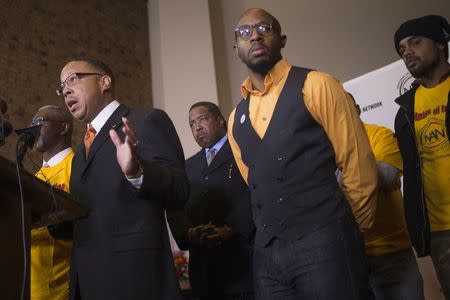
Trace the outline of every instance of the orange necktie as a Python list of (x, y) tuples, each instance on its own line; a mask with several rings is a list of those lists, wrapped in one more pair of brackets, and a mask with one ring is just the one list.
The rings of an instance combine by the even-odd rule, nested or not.
[(84, 139), (85, 149), (86, 153), (86, 157), (87, 157), (91, 146), (95, 138), (96, 131), (92, 125), (91, 124), (87, 124), (87, 128)]

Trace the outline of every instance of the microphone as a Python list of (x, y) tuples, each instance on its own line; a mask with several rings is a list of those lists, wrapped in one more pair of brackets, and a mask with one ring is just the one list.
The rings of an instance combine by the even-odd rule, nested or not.
[(16, 160), (20, 167), (22, 167), (22, 162), (25, 155), (28, 149), (33, 147), (35, 140), (39, 133), (42, 125), (34, 125), (32, 126), (31, 126), (15, 130), (16, 134), (20, 135), (19, 136), (16, 147)]
[(15, 131), (17, 135), (23, 135), (25, 134), (33, 136), (34, 138), (37, 137), (40, 131), (40, 129), (42, 125), (33, 125), (31, 126), (19, 129), (16, 129)]

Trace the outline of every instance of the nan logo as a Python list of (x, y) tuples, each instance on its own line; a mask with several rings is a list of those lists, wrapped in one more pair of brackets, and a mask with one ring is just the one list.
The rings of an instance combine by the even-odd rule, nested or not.
[(447, 142), (445, 126), (442, 121), (434, 118), (420, 130), (419, 135), (419, 142), (421, 147), (423, 151), (429, 152), (433, 152), (438, 150), (445, 146)]

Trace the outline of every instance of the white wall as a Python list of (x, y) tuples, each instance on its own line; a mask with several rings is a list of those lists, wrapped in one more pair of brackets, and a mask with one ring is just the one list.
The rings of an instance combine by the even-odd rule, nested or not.
[(218, 104), (218, 100), (210, 22), (208, 0), (185, 1), (179, 0), (149, 0), (148, 4), (149, 18), (153, 98), (154, 107), (165, 110), (171, 118), (180, 137), (185, 153), (186, 159), (200, 149), (193, 139), (188, 124), (188, 109), (194, 103), (200, 101), (210, 101)]

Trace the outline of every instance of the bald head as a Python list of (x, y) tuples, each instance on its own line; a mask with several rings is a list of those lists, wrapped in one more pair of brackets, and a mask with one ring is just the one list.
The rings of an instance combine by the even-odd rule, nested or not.
[(260, 8), (249, 8), (251, 9), (247, 9), (244, 13), (243, 12), (239, 18), (239, 23), (238, 21), (237, 27), (238, 27), (244, 24), (242, 24), (242, 20), (247, 18), (248, 16), (252, 16), (263, 17), (272, 21), (272, 25), (274, 29), (281, 33), (281, 26), (277, 19), (272, 15), (265, 10)]
[(55, 105), (47, 105), (38, 109), (38, 114), (44, 114), (45, 112), (45, 115), (53, 120), (57, 121), (66, 122), (72, 124), (73, 120), (73, 119), (71, 115), (68, 110), (64, 107)]

